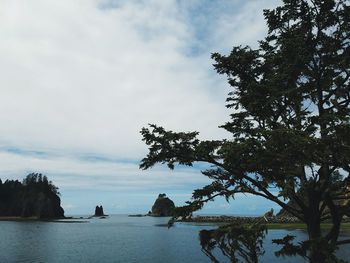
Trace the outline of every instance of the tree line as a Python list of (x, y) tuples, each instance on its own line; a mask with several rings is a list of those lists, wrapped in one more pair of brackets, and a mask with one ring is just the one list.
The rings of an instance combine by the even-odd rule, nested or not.
[(0, 216), (30, 217), (47, 218), (56, 218), (64, 216), (64, 212), (60, 205), (60, 201), (58, 187), (55, 186), (46, 176), (39, 173), (31, 173), (21, 182), (17, 180), (6, 180), (4, 183), (0, 178)]

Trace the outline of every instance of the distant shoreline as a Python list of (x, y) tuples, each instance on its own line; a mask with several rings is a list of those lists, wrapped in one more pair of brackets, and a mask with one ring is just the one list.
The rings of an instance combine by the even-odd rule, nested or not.
[[(277, 229), (300, 230), (307, 230), (306, 224), (294, 217), (272, 217), (266, 218), (259, 216), (200, 216), (198, 215), (191, 218), (177, 220), (177, 222), (187, 223), (202, 224), (244, 224), (261, 223), (266, 224), (268, 229)], [(341, 227), (341, 231), (350, 232), (350, 217), (343, 220)], [(327, 222), (321, 223), (321, 228), (325, 230), (331, 229), (333, 223)]]
[(280, 217), (272, 216), (274, 217), (254, 216), (228, 216), (224, 215), (218, 216), (204, 216), (196, 215), (198, 216), (191, 217), (178, 220), (178, 221), (183, 222), (209, 223), (235, 223), (239, 224), (262, 223), (277, 223), (281, 224), (292, 223), (301, 223), (299, 222), (301, 221), (294, 217)]

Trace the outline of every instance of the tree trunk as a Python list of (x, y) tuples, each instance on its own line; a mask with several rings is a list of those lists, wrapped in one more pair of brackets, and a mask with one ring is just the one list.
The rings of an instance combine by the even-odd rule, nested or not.
[(310, 244), (309, 251), (309, 255), (310, 263), (324, 263), (326, 258), (325, 257), (325, 253), (326, 253), (322, 248), (321, 234), (320, 221), (317, 222), (317, 218), (311, 221), (313, 222), (308, 223), (307, 225)]
[(315, 199), (317, 196), (314, 191), (313, 196), (310, 196), (310, 204), (306, 219), (308, 234), (310, 243), (309, 250), (309, 255), (310, 263), (325, 263), (327, 251), (324, 250), (324, 245), (321, 233), (321, 214), (319, 208), (319, 203)]

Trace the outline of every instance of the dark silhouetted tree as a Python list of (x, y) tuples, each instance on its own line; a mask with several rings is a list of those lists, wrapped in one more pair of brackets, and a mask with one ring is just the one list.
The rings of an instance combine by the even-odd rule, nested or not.
[[(247, 193), (263, 197), (277, 204), (286, 211), (306, 224), (309, 239), (294, 247), (296, 252), (302, 256), (309, 258), (312, 263), (321, 263), (330, 261), (338, 245), (350, 242), (350, 240), (339, 240), (340, 225), (344, 216), (350, 216), (349, 196), (350, 150), (350, 5), (349, 0), (284, 0), (282, 6), (264, 12), (268, 27), (268, 34), (259, 44), (257, 50), (246, 46), (236, 46), (228, 56), (216, 53), (211, 56), (215, 61), (214, 67), (219, 74), (225, 74), (232, 89), (227, 99), (227, 107), (232, 110), (229, 121), (221, 127), (233, 134), (230, 139), (202, 141), (197, 138), (198, 132), (174, 132), (155, 125), (142, 129), (141, 133), (145, 142), (149, 147), (149, 154), (142, 160), (140, 168), (147, 169), (158, 163), (167, 164), (172, 170), (176, 164), (191, 165), (195, 162), (205, 162), (211, 165), (203, 174), (213, 180), (211, 184), (194, 191), (192, 199), (186, 206), (178, 209), (178, 216), (186, 216), (217, 196), (223, 196), (228, 199), (239, 193)], [(327, 233), (321, 232), (321, 221), (330, 220), (332, 227)]]
[(20, 183), (19, 181), (7, 180), (3, 183), (0, 183), (0, 216), (36, 217), (41, 218), (59, 218), (64, 217), (64, 211), (60, 205), (60, 201), (58, 189), (55, 185), (48, 181), (46, 176), (38, 173), (31, 173)]
[(207, 255), (213, 262), (220, 262), (213, 254), (214, 249), (217, 248), (221, 251), (224, 256), (234, 263), (242, 262), (249, 263), (258, 263), (259, 256), (263, 255), (265, 251), (264, 251), (262, 246), (265, 235), (267, 231), (265, 226), (259, 224), (245, 225), (232, 225), (220, 226), (218, 229), (210, 230), (200, 230), (199, 237), (203, 253)]

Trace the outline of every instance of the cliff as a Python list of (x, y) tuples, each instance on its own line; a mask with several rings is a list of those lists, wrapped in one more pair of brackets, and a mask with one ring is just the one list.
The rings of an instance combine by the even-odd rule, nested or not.
[(64, 218), (64, 211), (62, 207), (57, 187), (47, 180), (47, 177), (40, 174), (29, 174), (22, 182), (10, 180), (6, 180), (3, 184), (0, 179), (0, 216), (23, 217), (36, 217), (41, 219)]
[(166, 198), (166, 194), (159, 194), (159, 195), (154, 204), (152, 207), (151, 213), (148, 215), (155, 216), (172, 216), (175, 208), (175, 205), (173, 201), (167, 197)]
[(94, 216), (99, 217), (100, 216), (104, 216), (103, 206), (102, 205), (100, 206), (96, 206), (95, 211), (95, 212)]

